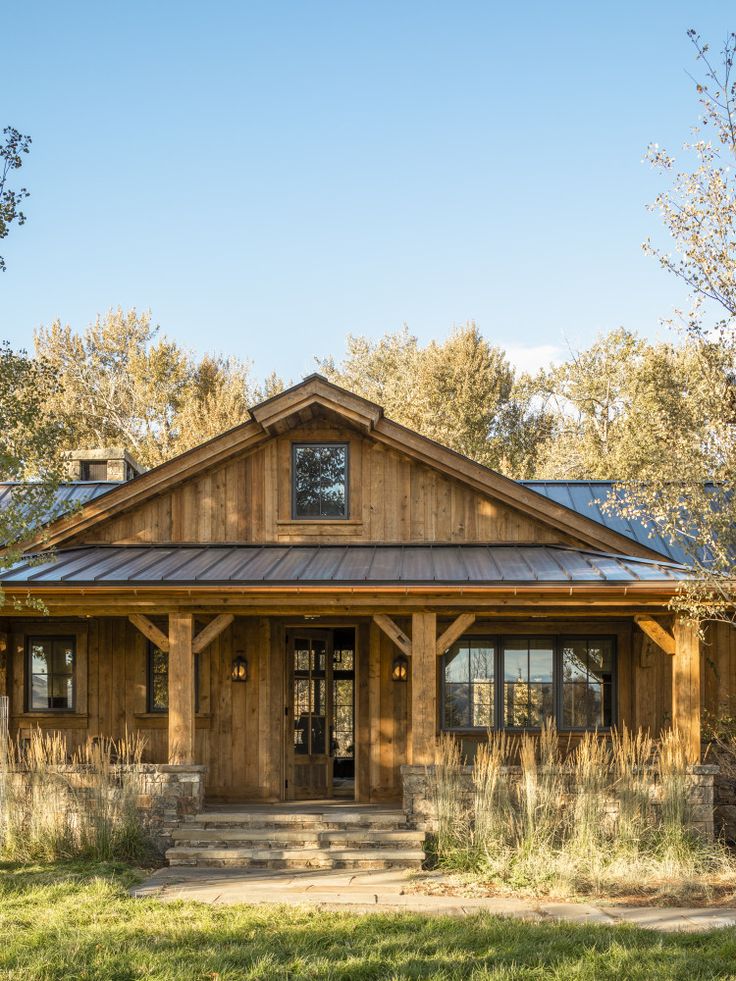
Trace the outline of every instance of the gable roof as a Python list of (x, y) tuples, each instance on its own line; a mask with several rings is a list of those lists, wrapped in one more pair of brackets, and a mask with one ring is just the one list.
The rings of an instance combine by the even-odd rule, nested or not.
[[(172, 487), (205, 469), (226, 461), (238, 454), (256, 448), (274, 435), (306, 422), (318, 414), (346, 421), (385, 445), (446, 474), (456, 480), (574, 538), (583, 544), (601, 550), (652, 558), (662, 558), (656, 549), (582, 514), (523, 484), (500, 474), (385, 417), (381, 406), (340, 387), (314, 373), (298, 384), (252, 408), (249, 420), (92, 499), (81, 509), (53, 521), (47, 526), (43, 539), (48, 546), (59, 546), (73, 536)], [(40, 544), (40, 534), (27, 545)]]

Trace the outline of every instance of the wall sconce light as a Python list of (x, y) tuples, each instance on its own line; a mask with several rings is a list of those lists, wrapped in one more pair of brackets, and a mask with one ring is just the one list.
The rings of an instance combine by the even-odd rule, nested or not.
[(247, 661), (241, 652), (238, 652), (232, 663), (231, 680), (234, 682), (243, 682), (247, 681), (248, 675), (248, 666)]
[(406, 656), (400, 653), (393, 661), (392, 672), (392, 679), (397, 682), (406, 682), (408, 679), (408, 660)]

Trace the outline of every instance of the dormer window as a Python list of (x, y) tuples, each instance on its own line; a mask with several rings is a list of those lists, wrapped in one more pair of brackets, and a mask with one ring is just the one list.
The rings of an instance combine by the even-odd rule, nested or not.
[(293, 481), (292, 504), (292, 518), (297, 519), (348, 519), (348, 445), (344, 443), (304, 443), (293, 445), (292, 467)]

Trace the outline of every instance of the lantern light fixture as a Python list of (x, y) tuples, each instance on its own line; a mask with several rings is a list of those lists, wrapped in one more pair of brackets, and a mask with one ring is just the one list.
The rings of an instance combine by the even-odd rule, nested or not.
[(408, 659), (404, 654), (400, 654), (393, 660), (392, 673), (392, 679), (397, 682), (406, 682), (408, 679), (408, 669), (409, 671)]
[(246, 659), (243, 655), (243, 652), (239, 651), (236, 655), (232, 662), (231, 680), (234, 682), (243, 682), (247, 681), (248, 675), (248, 664)]

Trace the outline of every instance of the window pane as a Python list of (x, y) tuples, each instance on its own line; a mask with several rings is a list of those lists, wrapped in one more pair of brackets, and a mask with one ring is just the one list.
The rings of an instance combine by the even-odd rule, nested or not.
[(50, 644), (34, 641), (31, 645), (31, 669), (34, 674), (50, 674), (51, 650)]
[(504, 655), (504, 680), (510, 682), (523, 681), (527, 679), (528, 673), (528, 643), (524, 641), (521, 647), (517, 641), (513, 641), (505, 644)]
[(49, 678), (45, 675), (33, 675), (31, 681), (31, 708), (38, 709), (46, 709), (50, 707), (49, 702), (48, 684)]
[(483, 680), (492, 680), (494, 676), (494, 648), (482, 642), (474, 642), (469, 646), (470, 666), (470, 680), (475, 682)]
[(294, 504), (296, 517), (347, 517), (347, 447), (340, 445), (308, 445), (294, 447)]
[(613, 725), (612, 689), (614, 652), (613, 642), (610, 638), (576, 638), (562, 640), (562, 689), (563, 711), (562, 725), (569, 728), (592, 729)]
[(588, 659), (587, 644), (586, 640), (565, 641), (562, 650), (562, 673), (564, 682), (587, 681), (587, 665)]
[(495, 687), (492, 682), (484, 682), (471, 685), (472, 712), (471, 725), (475, 727), (482, 727), (489, 728), (494, 726), (494, 693)]
[(447, 728), (467, 728), (470, 724), (470, 714), (469, 710), (470, 700), (470, 687), (467, 683), (459, 684), (454, 683), (445, 685), (444, 692), (444, 723)]
[(456, 683), (467, 682), (469, 678), (469, 652), (466, 647), (465, 649), (459, 649), (453, 653), (448, 653), (445, 657), (445, 679), (446, 683)]
[(530, 644), (529, 667), (529, 680), (537, 683), (541, 683), (545, 682), (551, 684), (553, 677), (553, 669), (554, 653), (552, 645), (547, 641), (532, 640)]
[(528, 684), (523, 683), (504, 683), (504, 714), (506, 726), (514, 727), (525, 727), (530, 724), (529, 705), (529, 695)]

